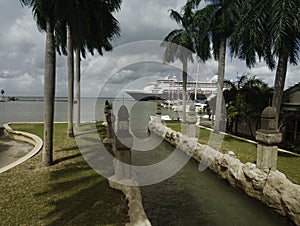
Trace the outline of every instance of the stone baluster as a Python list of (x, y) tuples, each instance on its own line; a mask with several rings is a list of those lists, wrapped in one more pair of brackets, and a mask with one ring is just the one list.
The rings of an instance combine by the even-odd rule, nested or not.
[(196, 109), (194, 104), (192, 104), (189, 109), (189, 111), (186, 118), (186, 135), (191, 138), (195, 138), (197, 137), (196, 130), (196, 121), (197, 123)]
[(256, 139), (258, 143), (257, 148), (257, 167), (263, 170), (270, 170), (275, 171), (277, 166), (277, 159), (278, 149), (277, 145), (281, 142), (282, 138), (282, 134), (278, 131), (278, 123), (276, 119), (276, 109), (272, 107), (268, 107), (264, 109), (261, 115), (261, 128), (256, 133)]
[(108, 117), (109, 111), (109, 104), (108, 100), (105, 101), (104, 114), (104, 125), (107, 126)]
[(104, 143), (111, 143), (113, 139), (113, 132), (114, 134), (113, 128), (114, 120), (112, 120), (113, 116), (112, 111), (112, 103), (111, 103), (106, 100), (105, 105), (104, 111), (105, 119), (106, 130), (107, 132), (105, 140), (104, 138)]
[(119, 180), (130, 179), (131, 177), (131, 148), (133, 145), (133, 138), (129, 130), (129, 114), (127, 109), (123, 104), (119, 110), (118, 114), (117, 125), (117, 130), (114, 139), (114, 143), (113, 147), (116, 159), (115, 164), (115, 174), (117, 179)]
[(161, 119), (162, 112), (161, 107), (159, 104), (159, 102), (157, 102), (157, 105), (155, 113), (156, 113), (156, 122), (162, 123), (160, 122), (162, 122)]

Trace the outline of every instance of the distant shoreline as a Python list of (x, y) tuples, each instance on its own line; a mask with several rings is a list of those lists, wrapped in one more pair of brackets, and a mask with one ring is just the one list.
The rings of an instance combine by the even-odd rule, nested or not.
[[(22, 101), (31, 102), (42, 102), (44, 101), (44, 97), (33, 97), (19, 96), (16, 96), (12, 97), (6, 97), (6, 101), (3, 102), (15, 102), (19, 101), (24, 102)], [(81, 97), (81, 99), (89, 99), (112, 100), (117, 99), (114, 97)], [(55, 102), (68, 102), (68, 97), (55, 97)], [(123, 98), (126, 100), (130, 100), (133, 98)], [(74, 97), (74, 101), (76, 100)], [(121, 98), (116, 98), (119, 99)]]
[[(44, 101), (44, 97), (36, 96), (8, 96), (4, 99), (7, 101)], [(120, 97), (116, 98), (117, 97), (81, 97), (81, 99), (101, 99), (101, 100), (105, 99), (110, 100), (117, 99), (121, 99)], [(65, 102), (68, 101), (68, 97), (55, 97), (55, 101), (61, 102)], [(133, 98), (123, 98), (126, 100), (130, 100)], [(75, 96), (74, 99), (75, 101)]]

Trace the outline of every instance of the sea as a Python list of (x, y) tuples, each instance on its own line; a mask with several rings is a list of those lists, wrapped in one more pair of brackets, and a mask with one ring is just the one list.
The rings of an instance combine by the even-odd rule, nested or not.
[[(121, 105), (125, 105), (129, 112), (133, 116), (135, 123), (143, 121), (144, 124), (149, 121), (151, 115), (155, 115), (156, 103), (149, 101), (136, 101), (132, 99), (116, 98), (109, 98), (83, 97), (81, 100), (81, 122), (90, 122), (104, 119), (104, 111), (105, 101), (107, 100), (113, 104), (113, 111), (116, 116)], [(43, 122), (44, 118), (44, 104), (43, 97), (17, 97), (17, 101), (12, 101), (0, 102), (0, 125), (10, 122)], [(55, 100), (55, 105), (54, 122), (65, 122), (69, 119), (67, 115), (68, 109), (68, 103), (66, 97), (57, 97)], [(166, 109), (163, 109), (163, 114), (173, 115), (176, 117), (175, 113)], [(75, 114), (77, 106), (76, 101), (74, 104), (74, 122), (75, 120)]]

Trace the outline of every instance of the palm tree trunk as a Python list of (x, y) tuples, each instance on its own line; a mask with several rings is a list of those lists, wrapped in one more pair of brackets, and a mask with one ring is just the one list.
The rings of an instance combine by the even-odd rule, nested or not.
[(252, 121), (251, 118), (248, 120), (249, 131), (250, 129), (250, 134), (252, 138), (255, 138), (255, 134), (253, 133), (256, 131), (253, 131)]
[(186, 96), (187, 88), (187, 57), (184, 57), (182, 64), (183, 62), (183, 70), (182, 74), (183, 78), (183, 91), (182, 95), (183, 103), (182, 105), (183, 109), (183, 119), (182, 117), (183, 122), (186, 122), (186, 108), (187, 94)]
[(281, 102), (283, 94), (286, 76), (288, 60), (288, 53), (289, 52), (285, 51), (284, 52), (280, 54), (277, 67), (275, 80), (273, 97), (272, 102), (272, 107), (276, 108), (277, 116), (277, 120), (278, 120), (280, 112)]
[(234, 134), (238, 134), (238, 126), (239, 122), (238, 124), (239, 121), (237, 117), (235, 117), (234, 122)]
[(70, 137), (74, 137), (73, 126), (73, 111), (74, 91), (74, 59), (73, 54), (72, 37), (70, 27), (71, 26), (67, 25), (67, 49), (68, 53), (67, 57), (68, 65), (68, 126), (67, 135)]
[(80, 112), (81, 108), (80, 97), (80, 78), (81, 74), (80, 61), (80, 49), (78, 48), (76, 48), (76, 98), (77, 104), (76, 121), (76, 126), (80, 126)]
[(55, 80), (56, 74), (55, 70), (56, 66), (56, 57), (54, 35), (54, 29), (49, 18), (46, 21), (46, 38), (45, 61), (45, 66), (44, 89), (44, 146), (42, 154), (42, 164), (45, 166), (50, 166), (53, 161), (53, 133), (54, 111), (55, 89)]
[(214, 131), (217, 132), (221, 130), (221, 120), (222, 115), (223, 93), (224, 82), (225, 66), (226, 46), (226, 38), (222, 38), (220, 42), (219, 56), (218, 65), (218, 89), (216, 102), (215, 121)]

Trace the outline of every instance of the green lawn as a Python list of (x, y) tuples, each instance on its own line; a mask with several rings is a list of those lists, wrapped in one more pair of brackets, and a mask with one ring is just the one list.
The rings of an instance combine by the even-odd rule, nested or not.
[[(222, 143), (221, 151), (224, 153), (228, 153), (228, 151), (233, 151), (239, 160), (244, 163), (249, 162), (254, 163), (256, 160), (256, 145), (251, 143), (246, 142), (229, 136), (225, 136)], [(289, 155), (279, 153), (278, 160), (278, 167), (277, 165), (278, 170), (284, 173), (291, 181), (295, 183), (300, 184), (300, 157), (296, 157)], [(209, 140), (211, 135), (211, 131), (207, 130), (208, 129), (199, 128), (199, 143), (207, 144)], [(181, 124), (177, 122), (173, 122), (166, 124), (168, 126), (176, 131), (181, 131)], [(212, 141), (212, 146), (214, 145)]]
[[(107, 225), (123, 225), (128, 222), (126, 201), (122, 193), (113, 189), (109, 188), (107, 180), (99, 175), (91, 168), (87, 164), (82, 157), (76, 145), (75, 139), (66, 137), (67, 124), (56, 124), (54, 130), (54, 152), (55, 164), (47, 168), (41, 166), (41, 153), (22, 164), (10, 170), (0, 174), (0, 219), (1, 225)], [(43, 124), (13, 124), (12, 129), (28, 132), (43, 137)], [(103, 136), (103, 131), (99, 134)]]

